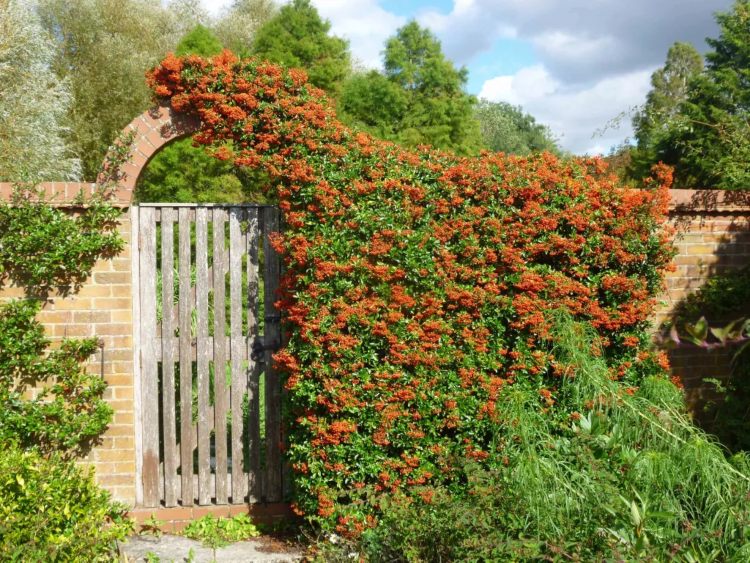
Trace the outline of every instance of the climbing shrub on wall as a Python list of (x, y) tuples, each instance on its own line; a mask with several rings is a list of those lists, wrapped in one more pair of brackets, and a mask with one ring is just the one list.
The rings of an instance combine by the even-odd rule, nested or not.
[(47, 456), (55, 451), (69, 458), (84, 453), (105, 429), (113, 412), (103, 399), (105, 384), (100, 374), (88, 374), (82, 364), (98, 349), (96, 339), (65, 340), (52, 352), (42, 326), (36, 319), (44, 298), (52, 291), (64, 295), (77, 290), (89, 275), (96, 261), (102, 257), (112, 256), (122, 249), (122, 241), (116, 230), (118, 212), (100, 194), (86, 201), (81, 197), (79, 212), (73, 214), (53, 206), (34, 190), (19, 187), (10, 201), (0, 202), (0, 289), (8, 282), (25, 289), (27, 299), (0, 304), (0, 439), (0, 443), (15, 443), (26, 449), (36, 449)]
[(287, 265), (280, 298), (290, 340), (274, 359), (284, 371), (293, 418), (288, 421), (288, 455), (296, 474), (296, 509), (324, 527), (356, 532), (375, 522), (379, 493), (399, 491), (429, 501), (432, 484), (460, 490), (465, 486), (459, 467), (468, 459), (488, 469), (508, 462), (504, 452), (514, 438), (513, 426), (505, 419), (501, 394), (515, 386), (534, 390), (540, 412), (562, 423), (575, 413), (556, 408), (556, 395), (565, 366), (548, 347), (550, 310), (563, 309), (597, 329), (612, 378), (635, 390), (647, 374), (664, 376), (665, 360), (647, 351), (647, 320), (671, 255), (663, 225), (672, 175), (659, 167), (645, 190), (621, 190), (597, 159), (561, 160), (547, 153), (523, 158), (491, 153), (468, 159), (426, 148), (413, 153), (342, 126), (322, 93), (308, 84), (304, 73), (249, 59), (240, 61), (227, 52), (212, 59), (168, 57), (148, 75), (157, 98), (167, 99), (175, 111), (199, 116), (203, 126), (193, 139), (212, 148), (215, 157), (266, 170), (272, 179), (285, 217), (285, 231), (274, 240)]
[(43, 327), (35, 318), (49, 293), (64, 295), (76, 291), (89, 276), (96, 260), (118, 253), (124, 244), (116, 229), (119, 211), (108, 204), (106, 195), (115, 180), (118, 150), (114, 150), (108, 177), (102, 177), (102, 185), (94, 197), (77, 199), (78, 208), (72, 211), (56, 207), (33, 189), (18, 187), (11, 201), (0, 202), (0, 289), (10, 283), (25, 290), (26, 299), (0, 303), (0, 479), (0, 561), (101, 561), (111, 559), (117, 540), (123, 540), (131, 528), (125, 518), (126, 507), (111, 502), (109, 494), (96, 486), (92, 472), (78, 466), (73, 459), (87, 453), (111, 421), (112, 410), (103, 397), (106, 385), (99, 373), (89, 373), (84, 363), (99, 349), (96, 339), (64, 340), (51, 349)]

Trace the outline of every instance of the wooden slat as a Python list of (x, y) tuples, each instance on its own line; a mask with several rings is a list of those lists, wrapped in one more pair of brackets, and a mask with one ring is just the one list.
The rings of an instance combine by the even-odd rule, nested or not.
[(179, 455), (176, 438), (175, 389), (174, 364), (176, 357), (173, 336), (175, 332), (174, 295), (174, 229), (175, 211), (165, 207), (162, 211), (161, 226), (161, 262), (162, 284), (162, 405), (163, 448), (164, 454), (163, 466), (164, 476), (164, 498), (166, 507), (177, 506), (177, 468), (179, 464)]
[(225, 209), (213, 209), (213, 291), (214, 325), (213, 357), (214, 365), (215, 444), (216, 504), (226, 504), (228, 499), (227, 466), (227, 428), (226, 424), (229, 407), (229, 400), (228, 389), (226, 385), (226, 365), (228, 355), (226, 349), (225, 276), (227, 269), (225, 253), (225, 227), (227, 215)]
[(154, 344), (156, 333), (156, 239), (154, 214), (152, 209), (142, 209), (140, 216), (140, 229), (139, 238), (140, 254), (141, 322), (140, 326), (142, 377), (141, 396), (143, 430), (142, 453), (143, 502), (146, 507), (155, 507), (160, 503), (159, 481), (158, 361)]
[(211, 471), (210, 464), (210, 437), (211, 429), (209, 397), (209, 355), (208, 300), (209, 289), (208, 272), (207, 220), (208, 210), (201, 207), (196, 210), (196, 286), (197, 324), (197, 381), (198, 403), (198, 446), (199, 504), (204, 505), (211, 503), (210, 478)]
[[(265, 482), (266, 502), (277, 502), (282, 500), (281, 409), (281, 388), (279, 375), (273, 366), (273, 349), (267, 349), (265, 355), (265, 417), (266, 471)], [(280, 258), (270, 245), (269, 234), (279, 231), (279, 212), (277, 208), (263, 208), (262, 234), (264, 257), (264, 328), (266, 347), (280, 343), (281, 336), (279, 312), (275, 306), (280, 274)]]
[(193, 481), (193, 452), (192, 397), (192, 365), (191, 334), (191, 223), (187, 208), (180, 208), (178, 212), (179, 216), (179, 323), (180, 345), (180, 393), (181, 439), (180, 443), (181, 457), (181, 500), (183, 506), (192, 506), (194, 502)]
[(258, 295), (259, 273), (258, 258), (259, 218), (257, 209), (249, 209), (247, 213), (246, 252), (247, 256), (246, 283), (248, 298), (247, 323), (248, 361), (248, 372), (249, 376), (248, 391), (249, 410), (248, 415), (249, 461), (250, 465), (248, 483), (249, 503), (260, 502), (262, 495), (260, 436), (259, 368), (251, 357), (252, 345), (258, 335)]
[(133, 294), (132, 307), (134, 333), (133, 350), (133, 360), (134, 426), (135, 434), (134, 438), (135, 456), (135, 500), (136, 506), (144, 506), (143, 497), (143, 419), (141, 366), (142, 360), (141, 350), (140, 319), (141, 300), (140, 285), (140, 259), (139, 242), (140, 236), (139, 220), (140, 208), (135, 205), (130, 208), (131, 236), (131, 248), (132, 290)]
[(241, 209), (231, 208), (229, 212), (230, 246), (229, 258), (230, 262), (230, 333), (232, 338), (231, 359), (231, 374), (232, 378), (231, 395), (231, 417), (232, 425), (231, 432), (232, 454), (232, 502), (236, 504), (242, 503), (247, 492), (247, 480), (244, 476), (243, 461), (243, 443), (242, 439), (243, 423), (242, 403), (247, 384), (246, 374), (243, 369), (244, 351), (245, 347), (241, 341), (242, 331), (242, 257), (244, 253), (243, 237), (240, 224), (244, 214)]

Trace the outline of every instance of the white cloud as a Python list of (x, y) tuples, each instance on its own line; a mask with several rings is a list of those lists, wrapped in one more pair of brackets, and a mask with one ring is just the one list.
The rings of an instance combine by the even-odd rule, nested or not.
[(541, 64), (522, 69), (514, 75), (496, 77), (485, 82), (479, 96), (494, 101), (503, 101), (522, 106), (524, 110), (535, 116), (539, 122), (549, 126), (564, 148), (572, 152), (594, 154), (605, 153), (632, 133), (629, 120), (624, 118), (619, 128), (611, 128), (603, 132), (601, 136), (592, 136), (606, 124), (642, 102), (650, 87), (651, 69), (627, 73), (602, 79), (587, 87), (571, 87), (557, 79)]
[(380, 7), (376, 0), (312, 0), (322, 17), (329, 19), (332, 26), (331, 33), (349, 40), (351, 53), (363, 66), (370, 68), (380, 68), (382, 64), (381, 53), (387, 38), (394, 34), (397, 29), (406, 23), (406, 19), (391, 13)]
[(513, 37), (530, 42), (535, 47), (539, 59), (555, 77), (567, 82), (589, 82), (635, 70), (654, 67), (662, 63), (668, 47), (675, 41), (689, 41), (701, 50), (705, 48), (704, 37), (716, 35), (717, 29), (713, 15), (717, 11), (725, 11), (731, 8), (733, 0), (594, 0), (454, 0), (454, 7), (448, 15), (434, 10), (418, 16), (420, 22), (431, 25), (442, 40), (447, 54), (459, 64), (470, 64), (474, 57), (490, 50), (496, 40), (503, 37)]
[(554, 94), (560, 86), (543, 65), (535, 65), (522, 69), (513, 75), (498, 76), (485, 82), (478, 96), (494, 101), (505, 101), (515, 105), (527, 105), (533, 100), (538, 100)]

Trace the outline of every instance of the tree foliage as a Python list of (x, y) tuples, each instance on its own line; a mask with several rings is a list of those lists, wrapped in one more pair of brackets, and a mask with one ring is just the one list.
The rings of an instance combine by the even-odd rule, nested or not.
[[(643, 120), (644, 148), (639, 143), (639, 152), (643, 151), (640, 171), (654, 161), (663, 161), (675, 167), (677, 186), (702, 188), (747, 189), (750, 181), (750, 0), (736, 0), (730, 11), (717, 14), (716, 18), (720, 28), (719, 37), (706, 39), (712, 49), (706, 56), (706, 69), (688, 81), (687, 94), (670, 120), (670, 112), (658, 127), (649, 126), (648, 116)], [(683, 48), (681, 59), (689, 64), (676, 65), (675, 72), (656, 76), (665, 80), (650, 99), (658, 109), (658, 100), (669, 100), (669, 96), (661, 96), (673, 86), (678, 94), (682, 91), (680, 73), (684, 74), (696, 68), (695, 57)]]
[(384, 53), (384, 75), (374, 71), (353, 78), (346, 85), (340, 100), (340, 109), (344, 120), (382, 137), (410, 147), (425, 144), (463, 154), (475, 152), (481, 145), (479, 126), (473, 115), (474, 98), (464, 91), (467, 79), (466, 68), (456, 69), (443, 53), (440, 43), (430, 31), (422, 28), (415, 22), (409, 22), (387, 41)]
[(223, 45), (239, 56), (244, 57), (251, 55), (253, 50), (253, 45), (257, 31), (274, 16), (277, 10), (276, 4), (271, 0), (234, 0), (230, 7), (216, 23), (212, 28)]
[(250, 169), (237, 167), (233, 163), (219, 160), (210, 155), (204, 147), (195, 147), (191, 139), (182, 139), (170, 143), (155, 155), (143, 172), (139, 180), (135, 196), (139, 202), (226, 203), (245, 203), (249, 202), (262, 203), (266, 201), (263, 191), (264, 180), (262, 175)]
[(670, 48), (664, 65), (651, 75), (651, 89), (644, 104), (636, 113), (633, 119), (633, 126), (638, 148), (631, 153), (632, 160), (629, 165), (633, 176), (642, 177), (647, 175), (651, 166), (659, 160), (675, 162), (675, 155), (670, 154), (669, 142), (675, 131), (688, 95), (690, 83), (699, 75), (703, 68), (703, 59), (696, 49), (689, 43), (676, 42)]
[(214, 33), (202, 24), (198, 24), (182, 38), (176, 47), (175, 52), (178, 56), (190, 54), (194, 54), (206, 57), (215, 55), (220, 53), (224, 48), (222, 44)]
[(45, 28), (56, 43), (56, 55), (53, 66), (57, 76), (70, 84), (73, 100), (68, 112), (69, 133), (68, 141), (72, 151), (82, 161), (84, 179), (94, 179), (108, 148), (126, 124), (150, 106), (150, 94), (144, 80), (144, 72), (175, 47), (178, 39), (196, 23), (180, 21), (158, 3), (147, 0), (78, 0), (72, 3), (65, 0), (39, 0), (39, 10)]
[(477, 104), (474, 114), (480, 125), (484, 146), (490, 150), (523, 155), (543, 151), (559, 152), (556, 142), (549, 128), (536, 122), (535, 118), (529, 114), (524, 112), (520, 106), (514, 106), (505, 102), (493, 102), (482, 99)]
[(253, 49), (253, 54), (263, 59), (291, 68), (303, 68), (307, 72), (311, 83), (327, 91), (335, 93), (340, 89), (340, 85), (350, 71), (350, 55), (347, 42), (343, 39), (329, 35), (331, 24), (327, 20), (323, 20), (310, 0), (293, 0), (290, 4), (283, 6), (276, 15), (258, 30)]
[(67, 132), (64, 123), (71, 101), (68, 82), (57, 77), (51, 68), (55, 53), (53, 44), (47, 37), (36, 14), (22, 0), (0, 0), (0, 181), (76, 180), (80, 174), (80, 163), (70, 152), (65, 142)]

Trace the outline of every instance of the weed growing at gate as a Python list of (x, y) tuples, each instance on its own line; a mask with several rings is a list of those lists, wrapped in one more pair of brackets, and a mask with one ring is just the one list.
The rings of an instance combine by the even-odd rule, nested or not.
[(157, 96), (169, 99), (174, 110), (198, 115), (203, 124), (194, 141), (211, 146), (216, 157), (264, 169), (272, 179), (286, 220), (286, 231), (274, 240), (287, 265), (280, 302), (289, 328), (289, 344), (274, 357), (285, 373), (293, 419), (289, 420), (288, 453), (296, 473), (296, 509), (325, 529), (356, 535), (377, 524), (385, 494), (429, 505), (440, 492), (459, 497), (471, 490), (464, 468), (468, 462), (482, 471), (500, 470), (511, 463), (526, 430), (515, 417), (508, 397), (523, 393), (523, 409), (561, 430), (596, 409), (597, 393), (578, 402), (585, 408), (571, 411), (562, 382), (577, 370), (550, 346), (550, 311), (563, 310), (596, 329), (608, 376), (622, 392), (637, 394), (644, 381), (656, 380), (671, 387), (665, 375), (665, 357), (647, 351), (647, 320), (671, 255), (663, 225), (671, 174), (659, 167), (646, 190), (621, 190), (596, 159), (559, 160), (548, 153), (524, 158), (490, 154), (468, 159), (427, 149), (413, 153), (342, 127), (320, 92), (306, 83), (304, 73), (226, 54), (210, 59), (169, 57), (148, 76)]

